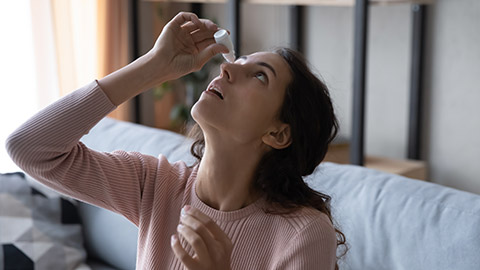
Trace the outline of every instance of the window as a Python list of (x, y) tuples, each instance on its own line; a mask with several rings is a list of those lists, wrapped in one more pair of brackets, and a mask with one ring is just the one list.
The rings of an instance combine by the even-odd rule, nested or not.
[(8, 1), (8, 4), (2, 3), (0, 9), (0, 32), (2, 36), (2, 42), (0, 42), (0, 57), (1, 61), (0, 70), (0, 77), (2, 86), (0, 92), (0, 113), (1, 117), (0, 142), (2, 145), (0, 155), (0, 172), (17, 171), (16, 167), (7, 154), (4, 146), (6, 137), (23, 121), (27, 119), (39, 108), (37, 91), (35, 87), (36, 83), (32, 27), (30, 12), (30, 1), (24, 0), (19, 0), (15, 1)]
[(20, 170), (10, 159), (5, 148), (5, 140), (11, 132), (36, 112), (60, 97), (97, 78), (97, 0), (63, 0), (59, 1), (41, 0), (18, 0), (0, 3), (0, 33), (2, 37), (0, 44), (0, 77), (2, 86), (0, 90), (0, 113), (1, 117), (0, 138), (0, 173)]

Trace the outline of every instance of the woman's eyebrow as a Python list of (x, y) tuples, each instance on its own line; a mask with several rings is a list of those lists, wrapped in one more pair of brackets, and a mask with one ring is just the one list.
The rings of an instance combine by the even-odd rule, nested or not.
[(276, 77), (277, 77), (276, 73), (273, 67), (267, 63), (263, 62), (257, 62), (255, 63), (261, 66), (264, 66), (271, 70), (272, 72), (275, 76)]
[[(271, 71), (274, 75), (276, 78), (277, 76), (275, 69), (269, 64), (265, 62), (255, 62), (255, 64), (266, 67), (271, 70)], [(241, 56), (237, 59), (246, 60), (247, 58), (247, 56)]]

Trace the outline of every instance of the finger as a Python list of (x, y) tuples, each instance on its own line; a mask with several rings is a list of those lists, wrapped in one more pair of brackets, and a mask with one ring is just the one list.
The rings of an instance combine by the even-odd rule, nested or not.
[(179, 26), (181, 26), (185, 23), (189, 21), (193, 22), (198, 28), (202, 27), (202, 23), (199, 19), (196, 14), (188, 12), (179, 12), (171, 21), (171, 23), (176, 24)]
[(190, 228), (196, 232), (201, 238), (204, 242), (206, 246), (208, 254), (212, 256), (215, 252), (216, 253), (218, 248), (222, 248), (221, 243), (214, 239), (214, 237), (211, 233), (203, 223), (192, 216), (187, 214), (182, 211), (181, 222), (186, 226)]
[[(231, 241), (222, 229), (208, 216), (196, 208), (189, 206), (184, 207), (186, 213), (194, 217), (202, 223), (208, 230), (216, 240), (220, 241), (225, 248), (231, 248)], [(221, 49), (224, 49), (219, 46), (226, 47), (219, 44), (212, 44), (199, 54), (215, 52)], [(212, 56), (218, 53), (218, 52), (212, 54)]]
[(204, 240), (202, 236), (189, 226), (181, 224), (180, 224), (177, 229), (177, 230), (192, 247), (194, 250), (199, 260), (210, 260), (210, 258), (207, 245), (206, 245)]
[(188, 29), (190, 33), (196, 30), (201, 30), (211, 32), (212, 34), (219, 30), (218, 26), (216, 24), (209, 20), (205, 19), (200, 19), (200, 25), (198, 25), (191, 21), (188, 21), (181, 25), (182, 28), (184, 29)]
[(218, 27), (217, 25), (218, 24), (216, 24), (210, 20), (206, 19), (200, 19), (200, 20), (204, 26), (206, 30), (214, 31), (214, 32), (220, 29)]
[(197, 43), (207, 39), (214, 39), (214, 35), (215, 31), (205, 30), (198, 29), (192, 32), (191, 31), (192, 38), (196, 44)]
[[(206, 39), (202, 41), (196, 43), (196, 48), (197, 46), (198, 51), (201, 51), (205, 49), (212, 44), (216, 44), (215, 40), (212, 38), (210, 39)], [(229, 52), (228, 51), (228, 47), (226, 51), (225, 53)]]
[(178, 238), (175, 234), (171, 236), (171, 246), (175, 256), (186, 266), (189, 268), (193, 268), (195, 264), (195, 260), (187, 253), (180, 243), (180, 242)]
[(228, 53), (228, 48), (225, 46), (221, 44), (214, 43), (209, 45), (205, 48), (206, 49), (201, 50), (198, 55), (198, 60), (199, 66), (196, 68), (200, 68), (211, 59), (211, 58), (220, 53)]
[(198, 26), (193, 23), (194, 22), (189, 21), (185, 23), (181, 26), (181, 28), (186, 31), (184, 32), (191, 33), (199, 30)]

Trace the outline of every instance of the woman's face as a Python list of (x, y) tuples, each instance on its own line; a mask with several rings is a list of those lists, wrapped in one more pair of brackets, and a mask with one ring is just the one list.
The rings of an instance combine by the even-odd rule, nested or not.
[(291, 76), (287, 62), (280, 55), (270, 52), (260, 52), (238, 58), (234, 63), (225, 63), (221, 65), (221, 73), (208, 86), (192, 109), (192, 115), (206, 135), (210, 132), (218, 132), (222, 136), (228, 136), (239, 143), (248, 143), (260, 140), (263, 136), (281, 123), (278, 117), (284, 98), (287, 85), (291, 80)]

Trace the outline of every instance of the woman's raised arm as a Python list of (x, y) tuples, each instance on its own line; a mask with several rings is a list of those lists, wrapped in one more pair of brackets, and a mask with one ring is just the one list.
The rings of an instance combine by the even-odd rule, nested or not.
[[(157, 185), (156, 179), (170, 172), (172, 167), (165, 158), (157, 158), (137, 153), (118, 151), (111, 153), (101, 153), (90, 149), (78, 140), (119, 104), (157, 84), (183, 75), (198, 69), (214, 55), (227, 49), (222, 45), (214, 44), (213, 35), (218, 26), (207, 20), (199, 20), (193, 13), (179, 13), (165, 28), (153, 47), (149, 52), (132, 63), (96, 82), (95, 81), (65, 96), (42, 110), (28, 120), (9, 136), (6, 147), (13, 161), (26, 172), (39, 181), (58, 191), (73, 197), (122, 214), (137, 225), (145, 189), (149, 192), (154, 189), (148, 187)], [(187, 171), (183, 167), (177, 171)]]

